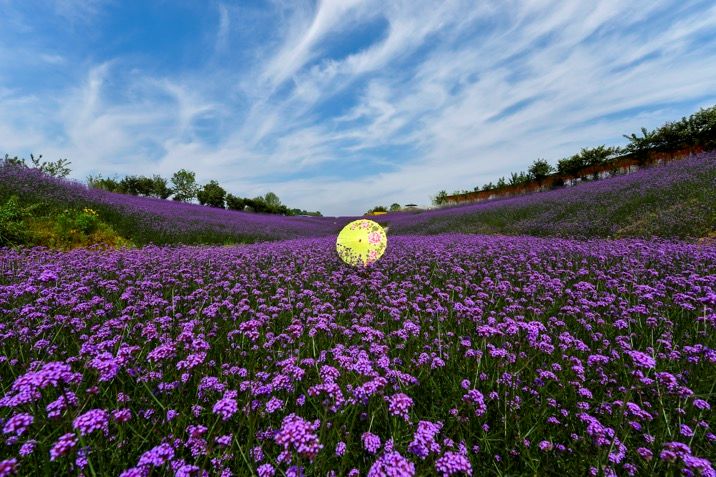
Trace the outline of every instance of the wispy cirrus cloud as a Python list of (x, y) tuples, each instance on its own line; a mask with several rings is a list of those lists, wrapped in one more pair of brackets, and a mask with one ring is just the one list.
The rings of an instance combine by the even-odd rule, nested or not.
[[(14, 60), (26, 70), (0, 72), (0, 147), (12, 154), (44, 153), (46, 157), (69, 157), (77, 179), (90, 174), (171, 173), (182, 166), (197, 171), (200, 180), (217, 179), (235, 194), (254, 195), (273, 190), (288, 204), (332, 214), (360, 213), (376, 203), (426, 203), (435, 191), (469, 188), (525, 168), (538, 156), (553, 161), (583, 146), (622, 143), (621, 133), (655, 126), (716, 102), (711, 78), (716, 77), (716, 8), (709, 2), (654, 1), (650, 2), (564, 2), (537, 0), (528, 2), (408, 1), (383, 2), (353, 0), (249, 3), (224, 1), (211, 4), (153, 3), (131, 8), (122, 2), (85, 4), (72, 21), (81, 26), (76, 33), (34, 27), (67, 21), (68, 2), (59, 2), (50, 10), (0, 0), (11, 26), (0, 33), (0, 58), (5, 65)], [(137, 40), (149, 29), (168, 39), (161, 47)], [(81, 44), (78, 34), (90, 39)]]

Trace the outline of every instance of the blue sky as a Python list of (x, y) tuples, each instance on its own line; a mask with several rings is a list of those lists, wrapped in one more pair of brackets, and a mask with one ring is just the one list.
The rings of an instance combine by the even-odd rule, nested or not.
[(358, 214), (375, 205), (414, 202), (425, 206), (438, 190), (469, 189), (526, 167), (537, 157), (554, 162), (587, 146), (624, 144), (621, 134), (654, 127), (716, 103), (716, 4), (710, 1), (472, 1), (274, 0), (268, 1), (0, 0), (0, 152), (27, 156), (31, 153), (72, 160), (73, 178), (84, 180), (88, 175), (171, 174), (182, 167), (194, 170), (202, 183), (217, 178), (232, 193), (249, 197), (274, 190), (288, 205), (332, 214)]

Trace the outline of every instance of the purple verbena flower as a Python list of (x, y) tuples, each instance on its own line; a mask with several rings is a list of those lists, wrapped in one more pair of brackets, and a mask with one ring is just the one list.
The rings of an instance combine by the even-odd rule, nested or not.
[(232, 417), (238, 410), (238, 406), (237, 402), (235, 398), (225, 396), (214, 404), (212, 412), (221, 416), (222, 420), (226, 421)]
[(370, 477), (413, 477), (415, 474), (415, 465), (396, 451), (384, 453), (378, 460), (376, 460), (369, 470), (367, 476)]
[(19, 413), (10, 418), (4, 425), (2, 430), (3, 434), (13, 434), (16, 436), (20, 436), (33, 424), (34, 418), (31, 414), (27, 413)]
[(364, 448), (367, 452), (371, 454), (375, 454), (381, 446), (381, 439), (376, 435), (372, 433), (368, 432), (364, 432), (361, 437), (361, 439)]
[(73, 422), (73, 428), (79, 431), (81, 436), (85, 436), (95, 431), (100, 430), (106, 435), (108, 434), (108, 430), (109, 416), (106, 410), (102, 409), (92, 409), (75, 418)]
[(59, 438), (52, 446), (50, 450), (50, 461), (54, 461), (59, 458), (67, 454), (70, 450), (76, 446), (77, 442), (77, 436), (73, 433), (66, 433)]
[(423, 460), (431, 453), (439, 453), (441, 449), (440, 445), (435, 440), (443, 425), (442, 422), (434, 423), (427, 421), (420, 421), (412, 440), (408, 447), (409, 452), (414, 454)]
[(323, 446), (319, 443), (318, 436), (313, 432), (321, 425), (318, 421), (311, 423), (294, 414), (290, 414), (283, 419), (282, 425), (281, 429), (277, 432), (274, 438), (275, 442), (286, 451), (292, 448), (295, 449), (298, 454), (311, 460), (315, 457)]
[(407, 395), (403, 393), (399, 393), (391, 396), (385, 396), (384, 399), (388, 402), (389, 408), (389, 413), (392, 415), (398, 416), (402, 418), (407, 422), (409, 418), (408, 412), (414, 403), (412, 399)]
[(463, 474), (468, 476), (472, 476), (472, 468), (469, 459), (463, 454), (456, 452), (447, 452), (435, 462), (435, 466), (436, 470), (442, 477), (446, 477), (458, 474)]
[(266, 463), (258, 467), (257, 472), (257, 473), (259, 477), (274, 477), (275, 473), (275, 471), (274, 467), (270, 464)]
[(17, 458), (5, 459), (7, 460), (0, 461), (0, 477), (6, 477), (11, 475), (16, 472), (17, 468)]
[(168, 443), (163, 443), (142, 454), (138, 462), (137, 466), (147, 466), (160, 467), (165, 463), (173, 459), (174, 455), (174, 450)]

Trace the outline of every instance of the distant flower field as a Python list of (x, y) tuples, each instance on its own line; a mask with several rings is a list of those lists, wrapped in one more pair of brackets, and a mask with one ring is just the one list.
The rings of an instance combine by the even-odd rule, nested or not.
[(24, 202), (41, 204), (39, 211), (63, 210), (68, 207), (89, 207), (99, 212), (100, 216), (118, 232), (137, 245), (150, 244), (200, 244), (249, 243), (261, 241), (323, 236), (336, 233), (351, 220), (342, 218), (304, 217), (290, 217), (233, 211), (194, 204), (114, 193), (90, 188), (83, 184), (62, 179), (55, 179), (35, 169), (23, 168), (0, 164), (0, 202), (5, 197), (16, 195)]
[(292, 476), (303, 475), (400, 476), (423, 475), (715, 475), (712, 462), (716, 454), (716, 246), (640, 240), (590, 241), (450, 234), (430, 237), (390, 237), (384, 257), (368, 269), (347, 267), (335, 253), (335, 238), (307, 239), (233, 247), (151, 247), (110, 252), (86, 249), (60, 253), (41, 248), (0, 251), (0, 475), (227, 475)]
[(642, 169), (634, 173), (543, 192), (467, 205), (443, 208), (419, 214), (396, 214), (390, 220), (393, 233), (432, 234), (451, 232), (521, 234), (541, 236), (555, 236), (586, 239), (600, 237), (662, 237), (692, 239), (705, 236), (716, 231), (716, 150), (661, 165)]
[[(390, 233), (400, 235), (423, 235), (460, 232), (465, 233), (553, 236), (569, 238), (626, 237), (696, 239), (716, 233), (716, 150), (625, 175), (545, 192), (423, 212), (397, 212), (372, 217), (379, 223), (390, 226)], [(214, 244), (230, 244), (301, 238), (335, 236), (353, 217), (289, 217), (241, 212), (166, 200), (132, 196), (91, 189), (79, 183), (51, 178), (37, 170), (0, 164), (0, 205), (15, 195), (26, 206), (36, 206), (36, 213), (57, 214), (68, 208), (90, 208), (98, 212), (99, 218), (123, 238), (135, 245)]]

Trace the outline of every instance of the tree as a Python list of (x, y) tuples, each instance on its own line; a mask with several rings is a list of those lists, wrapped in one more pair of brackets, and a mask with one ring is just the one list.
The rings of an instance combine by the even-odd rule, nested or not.
[(579, 171), (584, 167), (584, 163), (582, 162), (582, 158), (578, 153), (568, 158), (559, 159), (557, 167), (559, 174), (563, 175), (563, 176), (576, 178), (579, 174)]
[(217, 181), (213, 180), (203, 186), (196, 194), (198, 200), (201, 205), (207, 205), (212, 207), (223, 208), (225, 203), (226, 191), (221, 187)]
[(701, 146), (706, 150), (710, 150), (716, 148), (716, 106), (709, 108), (701, 109), (689, 117), (689, 123), (695, 143), (694, 145)]
[(542, 159), (536, 159), (533, 163), (528, 170), (531, 177), (535, 180), (541, 185), (543, 181), (547, 176), (553, 172), (553, 168), (546, 160)]
[(649, 131), (643, 127), (641, 128), (642, 138), (633, 133), (630, 135), (622, 135), (630, 142), (624, 149), (626, 152), (633, 153), (640, 164), (646, 162), (648, 155), (648, 150), (655, 146), (657, 135), (657, 131)]
[(226, 208), (231, 209), (229, 210), (243, 211), (246, 204), (245, 199), (235, 196), (230, 193), (226, 195)]
[(272, 192), (267, 192), (263, 198), (264, 202), (271, 213), (277, 213), (282, 205), (280, 198), (276, 194)]
[(266, 203), (265, 198), (261, 196), (258, 196), (252, 199), (247, 198), (243, 200), (245, 200), (246, 208), (251, 211), (258, 213), (266, 213), (270, 212), (269, 208)]
[(15, 166), (25, 166), (26, 168), (25, 159), (22, 159), (17, 156), (12, 157), (8, 154), (6, 153), (4, 158), (3, 161), (4, 164)]
[(120, 190), (123, 193), (138, 196), (149, 196), (152, 189), (152, 179), (143, 176), (132, 175), (126, 176), (119, 182)]
[(64, 178), (68, 176), (71, 171), (68, 165), (72, 163), (66, 159), (60, 159), (56, 161), (41, 161), (42, 155), (36, 157), (30, 153), (31, 163), (29, 167), (24, 158), (10, 157), (7, 153), (5, 156), (4, 162), (8, 164), (19, 166), (35, 168), (48, 175), (58, 178)]
[(433, 200), (433, 204), (438, 206), (443, 204), (447, 202), (448, 193), (444, 190), (439, 191)]
[(582, 163), (584, 167), (604, 164), (610, 159), (620, 152), (618, 148), (608, 147), (604, 145), (592, 148), (582, 148), (579, 154)]
[(198, 187), (196, 181), (196, 177), (194, 172), (182, 169), (173, 174), (171, 181), (173, 186), (172, 190), (174, 195), (173, 200), (184, 202), (189, 202), (196, 197)]
[(30, 154), (31, 160), (33, 167), (53, 177), (64, 178), (68, 176), (71, 171), (68, 165), (72, 163), (66, 159), (60, 159), (57, 161), (40, 161), (43, 157), (40, 154), (36, 159), (33, 154)]
[(151, 179), (151, 196), (162, 199), (166, 199), (172, 194), (172, 190), (168, 186), (167, 179), (162, 177), (158, 175), (153, 175)]
[(96, 176), (89, 175), (87, 179), (87, 183), (90, 188), (97, 189), (105, 190), (106, 191), (120, 193), (120, 183), (117, 179), (111, 178), (104, 178), (100, 173)]
[(392, 203), (389, 209), (392, 212), (400, 211), (401, 209), (401, 208), (400, 204), (396, 203)]

